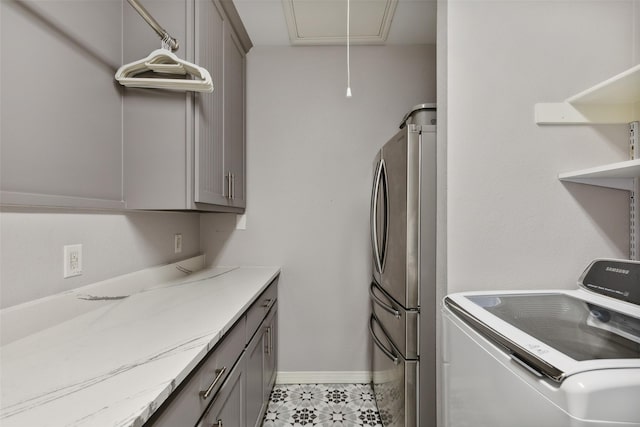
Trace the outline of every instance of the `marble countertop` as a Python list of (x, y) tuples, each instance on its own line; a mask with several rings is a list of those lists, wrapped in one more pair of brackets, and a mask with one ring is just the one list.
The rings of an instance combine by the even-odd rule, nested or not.
[[(219, 268), (207, 269), (138, 289), (131, 293), (122, 292), (126, 286), (120, 286), (118, 295), (77, 292), (67, 295), (67, 304), (85, 305), (73, 316), (0, 346), (0, 425), (7, 427), (46, 425), (51, 426), (141, 426), (280, 272), (278, 268), (265, 267)], [(29, 316), (36, 316), (39, 310), (31, 304)], [(93, 303), (95, 308), (85, 309)]]

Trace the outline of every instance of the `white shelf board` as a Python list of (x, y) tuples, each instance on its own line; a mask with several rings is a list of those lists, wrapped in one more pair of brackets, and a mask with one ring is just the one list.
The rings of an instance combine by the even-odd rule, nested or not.
[(592, 185), (633, 191), (634, 179), (640, 178), (640, 159), (635, 159), (596, 167), (592, 168), (559, 174), (559, 180)]
[(540, 103), (535, 105), (535, 119), (538, 124), (608, 124), (628, 123), (640, 120), (640, 64), (639, 64), (611, 78), (573, 96), (560, 103)]
[(567, 102), (559, 103), (541, 103), (535, 104), (535, 122), (540, 125), (557, 124), (555, 125), (588, 124), (626, 124), (640, 120), (640, 103), (631, 105), (623, 104), (593, 105), (574, 105)]
[(589, 104), (593, 105), (612, 104), (632, 104), (640, 102), (640, 63), (630, 69), (623, 72), (582, 92), (567, 99), (566, 101), (574, 105), (580, 105)]

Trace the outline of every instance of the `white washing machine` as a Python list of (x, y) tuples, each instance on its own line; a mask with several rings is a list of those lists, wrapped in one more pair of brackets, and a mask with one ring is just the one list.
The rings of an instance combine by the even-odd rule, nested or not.
[(443, 348), (444, 426), (451, 427), (569, 427), (640, 426), (640, 261), (602, 260), (594, 260), (581, 276), (576, 290), (497, 292), (469, 292), (448, 295), (443, 302), (444, 343)]

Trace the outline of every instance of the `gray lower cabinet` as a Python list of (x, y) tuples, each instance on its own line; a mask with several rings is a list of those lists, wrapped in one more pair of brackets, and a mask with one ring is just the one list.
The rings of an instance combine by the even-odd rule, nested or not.
[[(127, 208), (134, 209), (242, 212), (246, 206), (245, 195), (245, 55), (252, 46), (230, 0), (177, 0), (169, 2), (149, 2), (148, 9), (180, 43), (180, 49), (175, 53), (180, 57), (204, 67), (210, 72), (214, 87), (213, 93), (163, 91), (156, 89), (124, 88), (123, 139), (124, 161), (123, 174), (124, 196)], [(146, 56), (161, 44), (133, 9), (124, 4), (124, 55), (126, 63)]]
[(227, 334), (221, 342), (207, 356), (170, 397), (156, 414), (149, 420), (148, 424), (157, 427), (193, 426), (200, 419), (203, 412), (211, 405), (217, 403), (223, 390), (229, 389), (226, 385), (233, 372), (244, 371), (240, 362), (245, 346), (245, 318), (243, 317)]
[(245, 404), (246, 400), (244, 398), (246, 385), (245, 384), (246, 370), (243, 369), (245, 362), (245, 354), (244, 352), (237, 364), (223, 385), (211, 408), (207, 411), (201, 421), (199, 422), (198, 427), (245, 427)]
[[(268, 404), (271, 392), (275, 384), (276, 379), (277, 355), (277, 346), (278, 338), (277, 334), (278, 330), (278, 326), (277, 305), (273, 312), (266, 321), (267, 325), (267, 334), (268, 340), (265, 355), (265, 360), (263, 374), (263, 401)], [(263, 411), (266, 411), (266, 406)]]
[(265, 328), (261, 327), (247, 347), (246, 358), (247, 384), (247, 391), (246, 396), (248, 404), (246, 409), (247, 423), (247, 427), (253, 427), (261, 421), (262, 406), (263, 398), (263, 382), (262, 375), (264, 367), (263, 359), (265, 336)]
[(247, 416), (247, 427), (260, 427), (267, 408), (270, 394), (275, 382), (276, 327), (277, 311), (277, 305), (274, 304), (267, 317), (247, 347), (246, 358), (247, 384), (247, 408), (246, 412)]
[(277, 278), (258, 298), (216, 346), (186, 378), (147, 422), (144, 426), (163, 427), (189, 426), (206, 427), (260, 427), (269, 400), (269, 396), (275, 382), (277, 362)]

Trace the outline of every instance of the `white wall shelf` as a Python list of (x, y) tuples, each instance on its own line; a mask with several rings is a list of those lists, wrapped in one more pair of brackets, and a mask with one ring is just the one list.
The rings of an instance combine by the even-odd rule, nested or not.
[(625, 190), (629, 191), (633, 191), (634, 187), (634, 179), (640, 178), (640, 159), (635, 159), (586, 169), (559, 174), (558, 178), (562, 181), (572, 182)]
[(640, 64), (631, 68), (607, 80), (568, 98), (564, 102), (556, 103), (539, 103), (535, 105), (535, 120), (537, 124), (623, 124), (640, 120)]
[(561, 181), (585, 184), (629, 191), (630, 211), (629, 217), (630, 231), (630, 246), (629, 255), (630, 259), (640, 259), (640, 167), (638, 133), (640, 118), (640, 64), (639, 64), (619, 74), (571, 97), (560, 103), (539, 103), (535, 105), (535, 120), (538, 125), (603, 124), (629, 124), (630, 134), (631, 160), (565, 173), (558, 175)]

